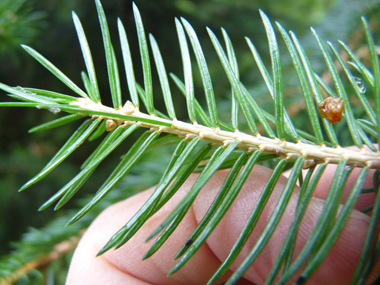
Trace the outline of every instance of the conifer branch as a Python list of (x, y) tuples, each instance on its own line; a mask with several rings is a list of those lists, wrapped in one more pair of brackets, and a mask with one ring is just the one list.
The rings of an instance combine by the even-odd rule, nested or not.
[[(198, 136), (201, 140), (209, 141), (213, 144), (227, 146), (236, 140), (239, 142), (237, 148), (246, 150), (249, 152), (259, 149), (261, 152), (275, 154), (279, 157), (283, 157), (287, 159), (297, 158), (303, 156), (305, 160), (303, 168), (308, 168), (317, 164), (323, 163), (338, 164), (341, 160), (345, 160), (349, 166), (358, 167), (367, 167), (375, 169), (380, 169), (380, 153), (365, 150), (364, 147), (359, 151), (351, 150), (339, 147), (335, 148), (328, 147), (324, 145), (319, 146), (305, 143), (299, 141), (295, 143), (280, 140), (277, 138), (272, 139), (259, 135), (254, 136), (237, 131), (233, 132), (222, 130), (219, 128), (212, 128), (198, 124), (192, 124), (176, 120), (169, 120), (146, 114), (138, 110), (129, 100), (124, 106), (118, 110), (105, 106), (100, 103), (95, 103), (88, 98), (81, 98), (69, 104), (77, 106), (81, 109), (93, 111), (95, 114), (101, 112), (109, 113), (109, 116), (103, 115), (102, 116), (92, 115), (93, 119), (98, 117), (106, 121), (107, 130), (110, 131), (121, 125), (131, 125), (137, 123), (138, 126), (146, 128), (163, 133), (168, 133), (191, 139)], [(133, 116), (136, 120), (124, 120), (113, 117), (113, 114), (128, 115)], [(151, 119), (160, 122), (165, 123), (166, 127), (158, 124), (143, 122), (142, 119)], [(78, 114), (81, 114), (79, 109)]]
[(60, 258), (69, 252), (73, 251), (78, 244), (80, 239), (80, 237), (85, 231), (81, 231), (80, 236), (73, 236), (69, 239), (61, 242), (55, 245), (53, 250), (47, 254), (45, 254), (34, 260), (30, 261), (22, 266), (16, 271), (11, 275), (0, 279), (0, 285), (9, 285), (13, 284), (20, 279), (21, 276), (29, 273), (35, 269), (42, 269), (53, 262)]

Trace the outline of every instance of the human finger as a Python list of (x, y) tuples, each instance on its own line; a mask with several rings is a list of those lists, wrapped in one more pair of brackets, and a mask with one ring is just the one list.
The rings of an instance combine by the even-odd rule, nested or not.
[[(331, 183), (334, 177), (337, 165), (333, 164), (329, 164), (326, 168), (320, 179), (316, 188), (313, 194), (314, 197), (324, 200), (326, 200), (330, 190)], [(345, 185), (340, 203), (343, 204), (345, 203), (358, 176), (362, 168), (354, 168), (351, 173)], [(361, 210), (366, 208), (374, 203), (375, 197), (374, 191), (371, 193), (364, 193), (360, 195), (354, 207), (357, 210)], [(368, 188), (373, 187), (373, 176), (375, 172), (374, 168), (368, 171), (367, 177), (363, 185), (363, 188)], [(359, 152), (361, 150), (355, 146), (351, 146), (347, 149), (355, 150)], [(283, 173), (284, 177), (288, 177), (290, 173), (290, 170)], [(303, 175), (305, 176), (308, 170), (303, 170)], [(368, 211), (368, 216), (370, 213)]]
[[(118, 272), (117, 277), (121, 281), (114, 283), (106, 283), (110, 284), (205, 284), (220, 264), (220, 262), (205, 244), (182, 270), (168, 278), (167, 273), (177, 263), (173, 259), (175, 254), (184, 243), (198, 224), (191, 209), (186, 215), (180, 225), (158, 252), (148, 259), (142, 262), (142, 258), (153, 242), (144, 242), (147, 237), (175, 207), (191, 187), (197, 176), (193, 174), (185, 183), (180, 190), (158, 213), (151, 217), (127, 244), (117, 250), (111, 250), (103, 255), (95, 258), (98, 251), (102, 248), (115, 232), (123, 226), (143, 204), (153, 192), (153, 188), (131, 197), (108, 208), (94, 221), (81, 240), (73, 257), (68, 276), (68, 284), (87, 284), (81, 282), (87, 280), (88, 284), (104, 284), (104, 276), (111, 274), (113, 270)], [(242, 280), (239, 284), (253, 284)], [(102, 264), (106, 265), (105, 270), (102, 269)], [(227, 274), (221, 281), (225, 280)], [(103, 281), (98, 283), (99, 279)]]
[[(152, 243), (143, 243), (146, 238), (161, 222), (187, 193), (196, 179), (196, 174), (190, 177), (175, 196), (157, 214), (153, 216), (127, 244), (115, 251), (110, 251), (98, 258), (111, 265), (122, 273), (135, 277), (141, 281), (156, 284), (205, 284), (227, 254), (236, 240), (272, 171), (260, 166), (255, 166), (236, 200), (207, 241), (186, 265), (176, 273), (167, 278), (166, 274), (175, 264), (173, 258), (180, 247), (184, 244), (207, 210), (228, 172), (220, 171), (215, 174), (201, 191), (192, 208), (177, 229), (159, 251), (147, 260), (140, 261)], [(328, 256), (311, 279), (310, 284), (320, 284), (329, 280), (341, 280), (342, 284), (347, 283), (355, 267), (368, 225), (368, 216), (356, 211), (351, 216), (343, 232)], [(79, 271), (86, 275), (86, 266), (80, 261), (83, 255), (95, 255), (115, 232), (133, 215), (152, 192), (152, 189), (112, 206), (100, 215), (90, 228), (83, 238), (74, 256), (68, 280)], [(249, 281), (258, 284), (263, 283), (276, 258), (294, 215), (294, 211), (297, 201), (299, 189), (296, 189), (280, 222), (267, 245), (257, 259), (244, 275), (247, 280), (241, 280), (242, 284)], [(282, 177), (278, 182), (254, 230), (236, 261), (230, 269), (235, 270), (237, 266), (244, 258), (263, 230), (286, 182), (286, 178)], [(300, 252), (316, 222), (322, 210), (323, 202), (319, 199), (312, 199), (300, 227), (295, 248), (295, 256)], [(228, 272), (222, 281), (232, 273)], [(82, 244), (88, 244), (85, 248)]]

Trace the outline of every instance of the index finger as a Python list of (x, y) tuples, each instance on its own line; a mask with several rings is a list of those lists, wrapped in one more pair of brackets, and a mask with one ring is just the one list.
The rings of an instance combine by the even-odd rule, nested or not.
[[(329, 164), (326, 168), (323, 174), (320, 179), (318, 184), (313, 194), (314, 197), (324, 200), (326, 200), (330, 190), (331, 183), (334, 177), (336, 171), (337, 165), (333, 164)], [(351, 173), (345, 185), (340, 203), (343, 204), (345, 203), (357, 178), (357, 177), (361, 170), (361, 168), (354, 168)], [(354, 208), (357, 210), (361, 210), (366, 208), (374, 203), (375, 197), (374, 191), (371, 193), (364, 193), (360, 195), (356, 203)], [(369, 188), (373, 187), (373, 176), (375, 173), (375, 169), (369, 169), (366, 179), (364, 183), (363, 188)], [(352, 146), (347, 148), (349, 149), (361, 151), (356, 147)], [(290, 171), (288, 171), (283, 174), (285, 177), (289, 177)], [(308, 170), (303, 170), (304, 177)], [(366, 213), (370, 215), (370, 212)]]

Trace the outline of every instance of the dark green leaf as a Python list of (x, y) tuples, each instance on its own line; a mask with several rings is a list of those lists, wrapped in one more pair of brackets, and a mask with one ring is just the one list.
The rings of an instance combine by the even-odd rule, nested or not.
[[(355, 127), (354, 117), (349, 103), (347, 95), (342, 82), (332, 60), (325, 46), (319, 37), (314, 29), (311, 29), (319, 45), (326, 63), (330, 72), (331, 77), (333, 78), (337, 92), (343, 100), (344, 106), (344, 112), (346, 116), (348, 126), (353, 140), (356, 146), (361, 147), (362, 142), (359, 136)], [(332, 45), (329, 44), (338, 60), (340, 60), (340, 58), (335, 50)]]
[(44, 108), (59, 108), (63, 111), (70, 113), (74, 113), (87, 114), (91, 115), (108, 117), (118, 119), (123, 119), (127, 121), (136, 121), (137, 118), (139, 122), (143, 122), (160, 125), (170, 127), (173, 125), (170, 123), (165, 122), (153, 119), (149, 119), (141, 117), (137, 117), (115, 113), (111, 113), (94, 110), (81, 109), (77, 107), (72, 106), (54, 105), (40, 105), (37, 107)]
[(122, 102), (120, 86), (120, 81), (117, 66), (116, 60), (111, 40), (107, 22), (105, 14), (102, 6), (99, 0), (95, 0), (97, 10), (101, 28), (104, 46), (107, 65), (108, 76), (110, 85), (112, 100), (114, 108), (118, 109), (122, 106)]
[(198, 64), (198, 68), (200, 72), (203, 85), (209, 113), (211, 122), (214, 127), (218, 127), (218, 117), (217, 110), (213, 88), (209, 72), (205, 58), (203, 53), (197, 36), (194, 30), (190, 24), (183, 18), (180, 18), (183, 24), (190, 39), (196, 59)]
[(364, 27), (365, 34), (367, 39), (370, 57), (373, 76), (374, 76), (374, 83), (375, 89), (374, 87), (375, 109), (375, 113), (377, 116), (377, 123), (376, 121), (378, 134), (377, 141), (380, 141), (380, 115), (379, 117), (380, 111), (380, 70), (377, 52), (376, 53), (376, 48), (374, 43), (373, 38), (369, 30), (368, 25), (366, 19), (362, 16), (362, 20)]
[(244, 115), (251, 130), (254, 135), (256, 135), (259, 133), (254, 120), (253, 116), (248, 107), (248, 103), (246, 99), (242, 94), (240, 86), (240, 82), (236, 79), (236, 77), (220, 44), (214, 33), (208, 28), (207, 29), (210, 37), (216, 51), (222, 64), (228, 78), (234, 90)]
[(29, 133), (55, 128), (66, 124), (79, 119), (84, 118), (82, 117), (84, 116), (72, 114), (74, 115), (69, 115), (49, 122), (47, 123), (42, 124), (33, 128), (29, 130)]
[[(143, 88), (136, 82), (135, 84), (137, 91), (145, 106), (147, 107), (147, 97), (145, 92)], [(169, 120), (171, 119), (166, 115), (159, 111), (155, 109), (153, 114), (158, 117), (163, 118)]]
[[(145, 259), (149, 257), (157, 251), (174, 231), (182, 220), (188, 211), (192, 204), (192, 202), (189, 202), (168, 225), (159, 236), (144, 256), (143, 259)], [(219, 147), (214, 153), (210, 159), (208, 165), (211, 165), (215, 160), (223, 151), (223, 147)]]
[(285, 139), (284, 126), (284, 108), (282, 90), (282, 74), (280, 56), (279, 49), (277, 43), (276, 37), (272, 26), (269, 20), (265, 14), (260, 9), (260, 14), (262, 18), (266, 31), (268, 39), (272, 63), (273, 77), (273, 95), (275, 103), (275, 109), (276, 123), (277, 135), (279, 139), (283, 140)]
[(149, 114), (154, 114), (153, 96), (152, 81), (151, 69), (149, 56), (149, 52), (145, 34), (144, 27), (142, 21), (141, 16), (137, 7), (133, 2), (133, 11), (135, 19), (136, 26), (139, 44), (140, 50), (140, 54), (142, 62), (144, 82), (145, 93), (147, 97), (146, 104), (147, 109)]
[(159, 132), (153, 132), (145, 139), (146, 135), (142, 135), (135, 143), (111, 174), (103, 184), (97, 192), (93, 199), (74, 216), (67, 224), (67, 226), (74, 223), (80, 219), (94, 207), (125, 177), (134, 166), (138, 162), (149, 147), (152, 142), (159, 136)]
[(277, 22), (278, 27), (284, 40), (290, 54), (294, 68), (295, 68), (301, 89), (301, 93), (302, 93), (308, 114), (315, 136), (319, 145), (323, 143), (323, 137), (321, 127), (318, 118), (316, 109), (313, 98), (311, 94), (311, 91), (307, 82), (306, 77), (306, 73), (301, 63), (300, 59), (290, 38), (284, 28)]
[[(304, 50), (300, 44), (297, 38), (293, 32), (290, 32), (293, 41), (295, 45), (302, 62), (306, 72), (308, 78), (309, 84), (310, 84), (314, 94), (316, 102), (319, 103), (323, 101), (323, 98), (320, 90), (318, 86), (317, 81), (310, 62)], [(331, 143), (335, 146), (339, 145), (335, 132), (331, 124), (326, 120), (322, 120), (324, 127)]]
[(234, 261), (246, 242), (251, 233), (254, 229), (261, 214), (277, 182), (281, 175), (286, 164), (286, 160), (281, 160), (277, 165), (273, 171), (268, 181), (264, 187), (258, 200), (240, 235), (239, 236), (233, 247), (218, 269), (211, 278), (208, 283), (209, 285), (213, 283), (217, 280), (228, 270), (230, 266)]
[(183, 255), (189, 248), (200, 234), (204, 228), (209, 222), (214, 215), (217, 210), (220, 209), (222, 201), (230, 189), (236, 178), (240, 170), (247, 158), (247, 155), (244, 151), (235, 161), (235, 162), (228, 174), (219, 191), (209, 208), (203, 217), (201, 221), (188, 239), (188, 241), (192, 242), (186, 242), (178, 252), (175, 257), (176, 259)]
[(153, 54), (157, 69), (157, 72), (159, 76), (161, 86), (168, 115), (172, 120), (176, 119), (176, 117), (171, 94), (168, 80), (164, 64), (159, 48), (156, 41), (152, 35), (151, 34), (149, 35), (153, 53)]
[[(273, 82), (266, 68), (265, 67), (263, 62), (255, 47), (252, 43), (249, 38), (245, 38), (250, 48), (255, 60), (258, 67), (264, 80), (271, 95), (273, 99), (274, 100), (275, 100), (273, 88)], [(287, 133), (291, 136), (294, 141), (298, 141), (301, 139), (298, 133), (297, 133), (289, 116), (285, 109), (284, 108), (285, 130), (289, 130), (288, 131)]]
[(378, 231), (380, 219), (380, 191), (377, 187), (377, 192), (374, 203), (366, 237), (365, 238), (361, 254), (354, 273), (352, 280), (351, 279), (352, 284), (363, 284), (366, 278), (370, 272), (372, 266), (374, 266), (374, 260), (378, 259), (377, 252), (373, 250), (373, 246), (376, 238), (376, 234)]
[(307, 280), (311, 275), (315, 271), (326, 256), (330, 251), (330, 250), (335, 243), (344, 227), (360, 194), (360, 191), (365, 181), (368, 172), (368, 168), (366, 167), (361, 170), (353, 186), (344, 206), (339, 212), (337, 219), (333, 227), (329, 233), (323, 244), (319, 248), (317, 254), (311, 259), (303, 270), (300, 278)]
[(257, 257), (265, 246), (272, 235), (285, 210), (288, 203), (295, 187), (297, 179), (301, 172), (304, 161), (304, 157), (299, 157), (296, 162), (291, 172), (287, 182), (268, 221), (266, 227), (265, 227), (257, 241), (244, 260), (234, 272), (231, 276), (226, 283), (226, 285), (230, 285), (235, 283), (244, 273)]
[[(239, 77), (239, 70), (237, 60), (232, 43), (226, 31), (222, 28), (222, 32), (226, 46), (227, 53), (229, 62), (231, 67), (233, 70), (238, 81), (240, 80)], [(234, 91), (232, 87), (231, 94), (231, 122), (234, 129), (237, 130), (239, 129), (239, 103), (237, 99)]]
[(49, 61), (35, 50), (25, 45), (21, 45), (27, 52), (39, 62), (52, 73), (67, 86), (76, 93), (81, 96), (85, 98), (89, 96), (84, 92), (74, 83), (65, 75), (58, 69)]
[(128, 86), (132, 102), (133, 103), (135, 107), (139, 107), (139, 102), (136, 89), (135, 78), (132, 59), (126, 32), (122, 23), (120, 19), (118, 17), (118, 25), (119, 35), (121, 43), (122, 52), (123, 56), (124, 64)]
[(1, 102), (0, 105), (0, 107), (35, 107), (39, 105), (41, 103), (24, 102)]
[[(357, 132), (356, 121), (350, 103), (349, 105), (348, 97), (344, 89), (343, 85), (339, 84), (338, 93), (340, 93), (344, 103), (344, 110), (346, 117), (347, 123), (351, 133), (351, 135), (355, 144), (359, 147), (363, 144)], [(329, 45), (338, 61), (343, 69), (344, 70), (349, 74), (348, 68), (345, 65), (337, 50), (336, 50), (330, 42), (328, 42)], [(363, 107), (366, 111), (370, 112), (369, 108), (366, 110), (366, 107), (370, 108), (369, 105), (368, 106), (364, 106)]]
[(295, 261), (291, 265), (283, 274), (278, 284), (282, 284), (288, 280), (292, 276), (293, 276), (307, 258), (313, 249), (317, 248), (316, 245), (320, 239), (321, 235), (329, 228), (328, 224), (332, 222), (331, 217), (334, 217), (336, 213), (334, 210), (334, 206), (339, 205), (340, 198), (342, 193), (338, 191), (339, 189), (344, 190), (341, 186), (345, 184), (345, 182), (343, 178), (344, 174), (345, 161), (342, 160), (338, 165), (337, 169), (336, 169), (326, 202), (322, 210), (319, 218), (314, 228), (301, 252), (299, 254)]
[(43, 178), (49, 173), (65, 159), (77, 148), (81, 145), (88, 136), (93, 132), (100, 122), (99, 120), (96, 120), (92, 122), (87, 121), (82, 124), (61, 149), (45, 167), (44, 169), (40, 171), (37, 175), (21, 187), (19, 191), (23, 191), (24, 190), (33, 184), (39, 181)]
[(98, 85), (96, 77), (95, 70), (93, 62), (91, 52), (85, 35), (81, 22), (73, 10), (72, 15), (73, 19), (82, 51), (90, 81), (92, 93), (88, 93), (94, 96), (90, 96), (91, 100), (95, 102), (100, 102), (100, 97)]
[(132, 125), (126, 129), (122, 126), (120, 126), (113, 131), (108, 134), (107, 136), (86, 162), (86, 163), (81, 172), (64, 187), (67, 189), (64, 195), (61, 199), (56, 205), (55, 210), (59, 209), (61, 207), (74, 195), (90, 176), (102, 161), (118, 146), (134, 131), (139, 127), (136, 125)]
[(225, 150), (205, 172), (200, 175), (189, 192), (181, 202), (169, 215), (160, 225), (156, 230), (154, 230), (148, 238), (148, 240), (152, 238), (156, 235), (177, 216), (177, 214), (183, 210), (187, 205), (192, 203), (201, 189), (205, 184), (211, 177), (223, 162), (228, 156), (236, 147), (238, 145), (238, 141), (233, 141)]
[[(376, 123), (376, 116), (373, 109), (372, 108), (364, 93), (362, 88), (358, 86), (361, 84), (360, 83), (361, 79), (353, 76), (351, 72), (348, 68), (344, 63), (342, 59), (340, 58), (339, 62), (340, 64), (347, 76), (363, 108), (373, 123)], [(341, 41), (340, 43), (344, 46), (345, 46)], [(362, 82), (361, 82), (362, 85), (364, 83)]]
[[(128, 222), (125, 226), (117, 232), (98, 254), (99, 255), (116, 245), (122, 245), (132, 236), (143, 223), (147, 219), (164, 205), (176, 192), (188, 177), (199, 162), (210, 149), (210, 145), (206, 145), (202, 150), (195, 154), (195, 147), (199, 144), (200, 140), (196, 138), (189, 142), (185, 148), (181, 153), (178, 159), (175, 158), (176, 162), (170, 169), (166, 176), (163, 176), (156, 188), (155, 192), (152, 195), (140, 209)], [(176, 175), (178, 175), (174, 181), (166, 191), (163, 197), (157, 202), (156, 199), (160, 198), (160, 191), (164, 191), (169, 183)], [(190, 156), (194, 157), (191, 163), (184, 168), (182, 166), (184, 162)]]
[(47, 97), (58, 98), (67, 100), (67, 102), (69, 102), (77, 100), (78, 98), (76, 97), (51, 91), (39, 89), (33, 88), (29, 88), (27, 87), (23, 89), (32, 93), (37, 93), (35, 94), (41, 95)]
[(93, 141), (100, 137), (105, 131), (106, 133), (106, 126), (105, 121), (102, 121), (102, 122), (98, 127), (91, 135), (88, 140), (91, 141)]
[[(216, 210), (214, 214), (208, 223), (204, 227), (202, 231), (196, 239), (189, 238), (193, 241), (189, 248), (175, 266), (169, 273), (169, 275), (172, 274), (180, 269), (195, 253), (205, 241), (219, 223), (222, 218), (225, 214), (239, 193), (252, 169), (256, 163), (260, 153), (258, 150), (251, 154), (247, 162), (242, 170), (239, 174), (231, 188), (225, 196), (220, 206)], [(242, 162), (245, 158), (242, 154), (240, 157), (240, 162)]]
[(314, 169), (309, 169), (301, 189), (296, 211), (295, 216), (290, 227), (287, 235), (284, 241), (280, 251), (274, 264), (265, 282), (265, 285), (272, 284), (279, 270), (284, 262), (283, 270), (286, 270), (289, 266), (290, 259), (293, 255), (293, 251), (294, 241), (298, 232), (300, 224), (305, 213), (310, 200), (315, 189), (318, 183), (321, 176), (326, 168), (327, 164), (321, 164), (316, 171), (313, 176), (309, 184), (309, 181)]
[[(182, 25), (179, 20), (175, 18), (176, 29), (177, 31), (180, 48), (182, 60), (184, 76), (185, 86), (185, 94), (187, 105), (188, 115), (191, 122), (196, 122), (195, 107), (194, 86), (192, 73), (192, 69), (189, 50), (184, 30)], [(209, 120), (206, 114), (207, 120)]]
[(28, 91), (21, 91), (24, 89), (18, 90), (17, 88), (13, 88), (2, 83), (0, 83), (0, 89), (1, 89), (16, 96), (16, 98), (22, 101), (37, 103), (38, 102), (44, 104), (53, 104), (54, 102), (53, 98), (42, 97), (34, 94)]

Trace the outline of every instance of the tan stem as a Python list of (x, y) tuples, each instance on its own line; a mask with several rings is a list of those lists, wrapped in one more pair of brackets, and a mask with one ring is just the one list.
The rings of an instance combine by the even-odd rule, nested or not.
[[(249, 152), (259, 149), (261, 152), (275, 154), (279, 157), (284, 157), (287, 159), (303, 156), (305, 160), (304, 168), (308, 168), (312, 166), (323, 162), (336, 164), (343, 160), (347, 161), (347, 165), (355, 167), (367, 167), (376, 169), (380, 169), (380, 153), (365, 150), (364, 147), (359, 151), (349, 150), (338, 146), (334, 148), (323, 145), (314, 145), (303, 143), (299, 141), (295, 143), (284, 141), (277, 138), (269, 138), (259, 135), (250, 135), (236, 131), (234, 132), (224, 131), (217, 128), (211, 128), (195, 123), (187, 123), (176, 120), (171, 120), (163, 119), (153, 115), (149, 115), (141, 112), (128, 101), (125, 106), (117, 110), (92, 101), (88, 98), (81, 98), (70, 103), (84, 109), (96, 112), (105, 112), (110, 114), (110, 116), (93, 116), (93, 118), (99, 118), (107, 120), (111, 120), (115, 123), (111, 131), (115, 126), (137, 124), (142, 127), (163, 133), (168, 133), (173, 134), (190, 139), (197, 137), (203, 140), (211, 142), (215, 144), (227, 146), (236, 139), (239, 143), (237, 148), (245, 149)], [(126, 121), (112, 117), (112, 114), (116, 114), (133, 116), (136, 119), (132, 121)], [(140, 119), (150, 119), (172, 125), (170, 127), (162, 126), (158, 123), (148, 123), (140, 121)]]

